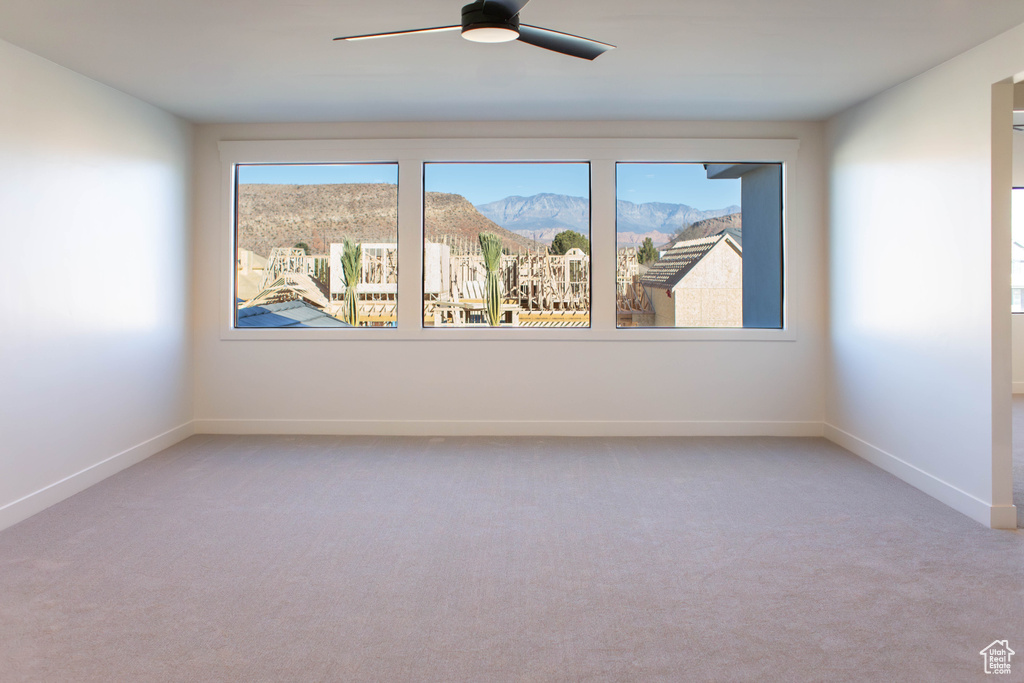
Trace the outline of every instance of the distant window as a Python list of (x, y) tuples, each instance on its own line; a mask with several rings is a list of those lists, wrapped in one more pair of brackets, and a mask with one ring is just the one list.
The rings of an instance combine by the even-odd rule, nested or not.
[(722, 328), (782, 328), (782, 165), (778, 163), (621, 163), (616, 164), (617, 327)]
[(396, 322), (397, 288), (397, 164), (240, 164), (236, 166), (235, 287), (235, 327), (278, 328), (395, 326)]
[(1024, 290), (1024, 188), (1014, 188), (1012, 192), (1012, 234), (1011, 257), (1011, 291), (1012, 295), (1011, 306), (1011, 313), (1024, 313), (1024, 301), (1022, 301), (1022, 290)]
[(425, 327), (590, 327), (590, 176), (589, 163), (435, 163), (424, 164), (424, 285), (423, 319)]

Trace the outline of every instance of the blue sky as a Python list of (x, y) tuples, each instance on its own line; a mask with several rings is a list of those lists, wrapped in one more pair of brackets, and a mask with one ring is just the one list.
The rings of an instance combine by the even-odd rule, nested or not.
[(708, 180), (703, 165), (698, 163), (618, 163), (616, 171), (617, 198), (638, 204), (657, 202), (685, 204), (702, 211), (725, 208), (731, 205), (740, 205), (740, 180)]
[(425, 191), (460, 194), (476, 206), (513, 196), (527, 197), (543, 193), (559, 194), (580, 197), (588, 197), (590, 183), (589, 164), (585, 163), (427, 163), (424, 168)]
[(398, 164), (322, 164), (242, 165), (238, 166), (239, 182), (245, 184), (291, 184), (295, 185), (318, 184), (383, 183), (397, 184), (398, 176)]
[[(425, 167), (425, 190), (459, 194), (478, 205), (517, 195), (526, 197), (542, 193), (561, 194), (588, 198), (590, 181), (588, 163), (427, 163)], [(617, 168), (617, 198), (635, 203), (659, 202), (685, 204), (701, 210), (717, 209), (740, 204), (740, 180), (707, 180), (702, 163), (618, 163)], [(372, 183), (397, 183), (398, 164), (320, 164), (242, 165), (238, 167), (240, 183), (301, 184)]]

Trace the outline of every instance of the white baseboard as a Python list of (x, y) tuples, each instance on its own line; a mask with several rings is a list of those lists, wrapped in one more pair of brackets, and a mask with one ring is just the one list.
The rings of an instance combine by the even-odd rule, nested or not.
[(1012, 394), (1024, 394), (1024, 382), (1012, 382)]
[(327, 420), (231, 420), (205, 419), (186, 423), (117, 454), (0, 508), (0, 530), (7, 528), (195, 434), (462, 436), (567, 436), (571, 437), (704, 436), (739, 436), (824, 437), (982, 524), (994, 529), (1015, 529), (1017, 522), (1016, 506), (1010, 505), (991, 505), (869, 443), (830, 424), (817, 422), (651, 421), (453, 421)]
[(382, 435), (405, 436), (567, 436), (571, 437), (705, 436), (758, 436), (819, 437), (823, 435), (821, 422), (645, 421), (457, 421), (407, 420), (401, 421), (379, 420), (259, 420), (201, 419), (195, 421), (195, 434), (287, 435)]
[(10, 527), (47, 508), (72, 496), (126, 468), (139, 462), (195, 434), (194, 425), (191, 421), (125, 450), (26, 496), (0, 507), (0, 530)]
[(994, 506), (976, 497), (861, 439), (830, 424), (825, 423), (824, 428), (824, 437), (904, 481), (952, 508), (988, 527), (995, 529), (1017, 529), (1016, 507), (1012, 505)]

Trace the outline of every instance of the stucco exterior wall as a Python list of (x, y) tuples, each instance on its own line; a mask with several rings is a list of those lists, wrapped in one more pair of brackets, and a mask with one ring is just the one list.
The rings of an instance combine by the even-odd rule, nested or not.
[(673, 289), (673, 298), (675, 305), (675, 325), (689, 327), (743, 327), (743, 265), (741, 255), (724, 240), (712, 249), (682, 281)]
[(724, 240), (718, 244), (671, 290), (671, 299), (664, 290), (655, 289), (650, 292), (655, 311), (655, 325), (667, 327), (743, 327), (743, 267), (742, 256)]

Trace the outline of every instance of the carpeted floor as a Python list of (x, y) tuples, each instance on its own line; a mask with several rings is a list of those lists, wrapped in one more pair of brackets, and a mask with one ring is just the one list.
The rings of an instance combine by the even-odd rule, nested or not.
[(983, 679), (981, 649), (1000, 638), (1022, 654), (1009, 681), (1024, 678), (1024, 534), (989, 530), (823, 439), (729, 439), (373, 438), (196, 436), (0, 534), (0, 681), (954, 681)]

